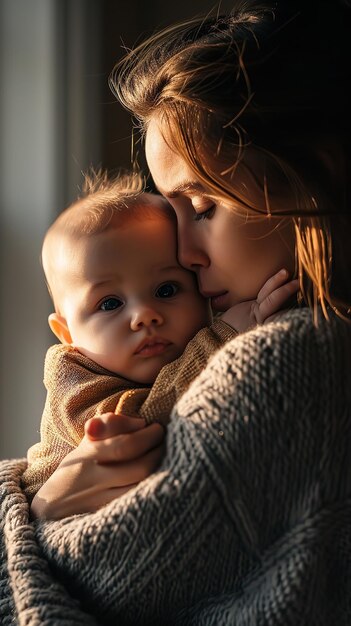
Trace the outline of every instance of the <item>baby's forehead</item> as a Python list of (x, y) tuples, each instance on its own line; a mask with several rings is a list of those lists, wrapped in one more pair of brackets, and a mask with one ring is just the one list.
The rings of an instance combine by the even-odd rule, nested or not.
[(145, 192), (135, 201), (134, 206), (131, 206), (129, 212), (128, 210), (126, 216), (128, 219), (128, 212), (131, 217), (139, 217), (142, 219), (153, 218), (151, 217), (157, 218), (157, 216), (161, 218), (170, 220), (171, 222), (176, 223), (176, 216), (174, 210), (166, 199), (162, 195)]
[(124, 215), (115, 214), (104, 229), (98, 232), (86, 234), (76, 238), (75, 241), (66, 240), (66, 246), (76, 251), (78, 257), (87, 261), (92, 257), (101, 263), (108, 263), (112, 256), (119, 257), (122, 263), (124, 256), (129, 256), (133, 253), (137, 256), (143, 258), (144, 263), (152, 262), (152, 259), (158, 259), (160, 263), (165, 259), (164, 263), (168, 265), (171, 258), (176, 260), (177, 234), (176, 223), (164, 210), (156, 211), (154, 206), (147, 206), (144, 213), (140, 210), (134, 213), (130, 213), (126, 220)]
[(102, 206), (86, 204), (80, 209), (78, 204), (74, 210), (68, 213), (53, 226), (45, 240), (43, 248), (43, 260), (48, 259), (51, 271), (57, 272), (63, 269), (67, 272), (76, 270), (74, 260), (83, 255), (89, 255), (97, 247), (105, 245), (114, 246), (114, 238), (117, 245), (128, 237), (132, 245), (134, 239), (140, 235), (141, 229), (145, 238), (150, 236), (154, 230), (158, 230), (162, 237), (173, 243), (176, 238), (176, 218), (173, 210), (165, 199), (159, 195), (148, 193), (142, 193), (138, 198), (119, 206)]
[(132, 235), (135, 226), (139, 224), (145, 225), (146, 229), (150, 225), (157, 227), (164, 225), (164, 229), (173, 237), (176, 232), (176, 216), (173, 209), (166, 199), (159, 195), (148, 193), (144, 193), (132, 203), (124, 205), (126, 206), (116, 208), (112, 213), (108, 221), (103, 224), (103, 229), (96, 228), (95, 234), (104, 233), (108, 235), (112, 228), (118, 234), (119, 229), (124, 235), (127, 230)]

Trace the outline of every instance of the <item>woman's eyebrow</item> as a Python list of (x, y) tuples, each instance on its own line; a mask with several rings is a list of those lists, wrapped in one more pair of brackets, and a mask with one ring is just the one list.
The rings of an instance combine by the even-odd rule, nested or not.
[(169, 191), (162, 191), (161, 194), (168, 198), (173, 198), (183, 193), (195, 192), (204, 192), (205, 190), (202, 184), (196, 181), (187, 181), (182, 183), (181, 183)]

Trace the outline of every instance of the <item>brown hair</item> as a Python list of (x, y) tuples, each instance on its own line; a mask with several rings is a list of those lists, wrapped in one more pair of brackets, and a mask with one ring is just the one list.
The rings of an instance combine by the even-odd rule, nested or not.
[(293, 221), (295, 226), (297, 268), (303, 300), (316, 310), (319, 303), (326, 317), (328, 304), (342, 317), (349, 316), (351, 299), (350, 206), (350, 151), (349, 98), (346, 94), (350, 66), (349, 7), (341, 2), (332, 4), (326, 0), (306, 3), (238, 1), (230, 15), (204, 19), (195, 19), (163, 30), (127, 54), (110, 75), (110, 84), (121, 103), (136, 116), (142, 133), (147, 129), (148, 121), (156, 114), (162, 118), (162, 127), (168, 129), (166, 138), (187, 162), (202, 182), (216, 194), (226, 199), (238, 201), (252, 213), (262, 212), (262, 208), (249, 203), (236, 183), (236, 173), (244, 166), (248, 148), (260, 156), (262, 167), (254, 174), (267, 200), (265, 210), (269, 213), (270, 176), (274, 172), (273, 181), (284, 185), (285, 191), (294, 201), (294, 209), (274, 208), (274, 214)]

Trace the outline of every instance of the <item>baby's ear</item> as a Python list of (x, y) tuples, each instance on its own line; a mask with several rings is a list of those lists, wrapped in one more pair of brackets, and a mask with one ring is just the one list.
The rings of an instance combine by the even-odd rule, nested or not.
[(50, 328), (62, 344), (73, 344), (72, 340), (71, 335), (68, 328), (67, 323), (65, 318), (55, 313), (49, 315), (48, 321)]

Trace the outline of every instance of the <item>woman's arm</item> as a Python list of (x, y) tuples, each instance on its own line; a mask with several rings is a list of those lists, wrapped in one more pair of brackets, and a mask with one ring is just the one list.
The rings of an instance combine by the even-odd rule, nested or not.
[[(282, 599), (290, 569), (301, 548), (306, 562), (299, 578), (294, 580), (299, 605), (297, 610), (303, 610), (314, 562), (307, 557), (318, 536), (313, 517), (320, 506), (325, 505), (326, 486), (330, 484), (329, 464), (335, 461), (334, 440), (328, 437), (329, 427), (322, 411), (329, 395), (331, 381), (314, 376), (306, 380), (306, 372), (327, 365), (332, 344), (319, 346), (310, 316), (309, 312), (296, 312), (291, 318), (242, 336), (226, 345), (178, 403), (177, 412), (169, 427), (166, 457), (158, 472), (127, 494), (94, 514), (41, 525), (38, 529), (38, 537), (47, 559), (78, 595), (85, 606), (106, 621), (122, 618), (127, 623), (143, 623), (156, 618), (164, 619), (208, 596), (216, 597), (227, 592), (249, 602), (245, 588), (256, 577), (255, 594), (264, 594), (266, 577), (274, 576), (276, 591)], [(338, 393), (335, 410), (343, 410), (344, 396)], [(338, 470), (333, 477), (337, 486), (340, 477)]]

